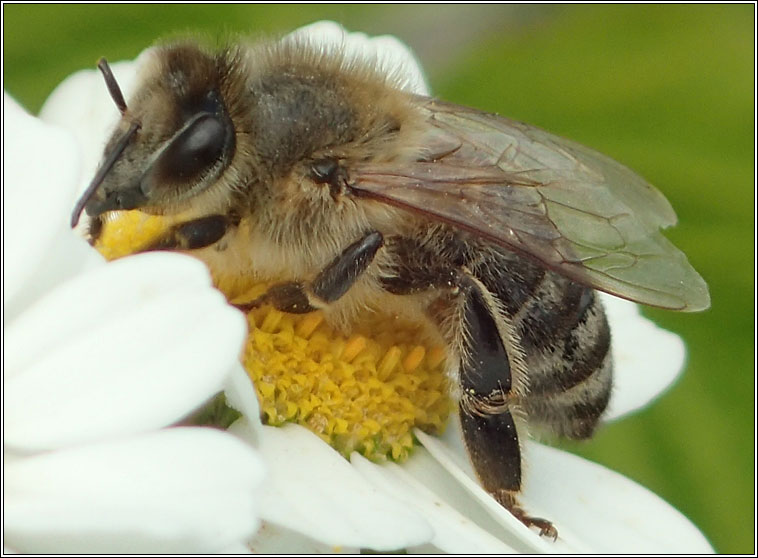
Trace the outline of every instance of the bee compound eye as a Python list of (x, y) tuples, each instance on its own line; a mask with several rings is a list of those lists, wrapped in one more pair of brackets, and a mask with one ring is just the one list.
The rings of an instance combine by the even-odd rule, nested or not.
[(168, 181), (173, 182), (190, 180), (214, 166), (218, 160), (222, 158), (227, 147), (229, 132), (229, 127), (226, 122), (217, 116), (205, 113), (198, 116), (176, 137), (160, 156), (154, 169), (158, 181)]

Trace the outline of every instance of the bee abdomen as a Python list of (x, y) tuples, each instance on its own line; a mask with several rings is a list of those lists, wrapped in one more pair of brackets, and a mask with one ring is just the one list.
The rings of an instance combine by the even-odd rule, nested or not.
[(563, 392), (544, 394), (529, 393), (524, 399), (523, 406), (527, 416), (530, 428), (556, 435), (577, 439), (585, 439), (592, 435), (602, 414), (606, 408), (610, 397), (612, 384), (612, 364), (609, 351), (605, 360), (581, 383)]
[[(556, 435), (574, 438), (585, 438), (591, 435), (609, 400), (612, 383), (612, 363), (610, 349), (610, 331), (603, 308), (595, 291), (547, 270), (531, 288), (531, 294), (511, 316), (517, 339), (525, 358), (526, 394), (520, 399), (530, 427)], [(499, 298), (508, 297), (507, 291), (498, 293)]]
[[(591, 435), (609, 400), (612, 382), (612, 364), (610, 348), (610, 330), (601, 304), (594, 291), (549, 273), (542, 283), (548, 283), (546, 299), (537, 297), (519, 313), (518, 328), (521, 335), (528, 373), (528, 394), (524, 399), (524, 406), (530, 425), (557, 435), (575, 438), (585, 438)], [(554, 314), (545, 313), (545, 304), (559, 304)]]

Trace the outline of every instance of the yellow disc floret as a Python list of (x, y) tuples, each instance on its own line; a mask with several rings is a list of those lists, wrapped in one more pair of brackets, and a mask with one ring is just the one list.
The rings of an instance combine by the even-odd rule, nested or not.
[[(310, 429), (347, 457), (354, 450), (375, 461), (405, 459), (413, 445), (412, 428), (417, 427), (432, 434), (442, 432), (451, 408), (444, 368), (445, 352), (441, 346), (426, 346), (421, 325), (399, 320), (396, 316), (371, 311), (346, 334), (330, 327), (320, 312), (299, 315), (284, 313), (265, 305), (248, 312), (249, 333), (241, 359), (255, 386), (259, 399), (264, 423), (277, 426), (292, 421)], [(120, 213), (106, 222), (95, 246), (108, 260), (131, 254), (150, 244), (173, 223), (165, 218), (130, 211)], [(215, 285), (233, 301), (248, 301), (265, 292), (267, 285), (251, 281), (243, 286), (239, 277), (227, 278), (211, 268)]]

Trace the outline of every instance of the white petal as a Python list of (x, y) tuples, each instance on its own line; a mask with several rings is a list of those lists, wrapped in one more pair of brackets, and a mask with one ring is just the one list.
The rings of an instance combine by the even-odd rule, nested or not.
[(5, 357), (6, 379), (22, 370), (43, 355), (65, 346), (81, 334), (99, 327), (106, 321), (131, 310), (137, 305), (146, 304), (163, 296), (178, 291), (192, 291), (209, 287), (211, 282), (209, 273), (203, 264), (192, 258), (182, 255), (166, 253), (147, 253), (127, 258), (102, 266), (63, 284), (30, 307), (4, 332), (8, 345)]
[(326, 49), (344, 49), (347, 54), (358, 57), (367, 61), (373, 61), (381, 74), (392, 76), (405, 90), (418, 94), (429, 95), (429, 89), (419, 63), (409, 48), (393, 36), (386, 35), (375, 37), (369, 37), (363, 33), (349, 33), (340, 25), (331, 21), (320, 21), (295, 30), (289, 37), (305, 38)]
[[(520, 500), (524, 508), (532, 515), (545, 518), (553, 522), (560, 536), (556, 542), (537, 537), (536, 532), (527, 532), (531, 537), (539, 540), (539, 550), (554, 553), (570, 552), (575, 553), (695, 553), (712, 552), (703, 535), (675, 509), (646, 489), (619, 474), (593, 463), (565, 452), (528, 441), (523, 446), (524, 469), (523, 488)], [(459, 421), (453, 419), (441, 440), (419, 433), (419, 439), (483, 506), (493, 500), (475, 481), (476, 476), (465, 455)], [(508, 519), (513, 517), (497, 504), (487, 509)], [(519, 523), (520, 531), (526, 528)]]
[(300, 555), (309, 554), (333, 554), (340, 553), (357, 554), (361, 552), (359, 548), (342, 546), (338, 547), (328, 545), (306, 536), (299, 532), (269, 523), (265, 521), (249, 545), (250, 550), (256, 554), (296, 554)]
[[(117, 299), (122, 290), (126, 299), (132, 297), (132, 305), (100, 317), (101, 307), (91, 306), (73, 321), (76, 335), (48, 350), (26, 369), (5, 380), (5, 445), (28, 450), (54, 448), (109, 436), (143, 431), (167, 425), (187, 414), (221, 389), (228, 373), (236, 365), (246, 328), (243, 315), (226, 304), (221, 294), (208, 286), (195, 287), (192, 280), (178, 286), (175, 280), (185, 275), (159, 274), (167, 267), (146, 265), (150, 263), (181, 262), (180, 270), (194, 269), (204, 283), (207, 272), (202, 265), (184, 256), (164, 254), (150, 254), (105, 267), (102, 275), (140, 264), (144, 275), (131, 276), (135, 281), (107, 294), (103, 300)], [(25, 338), (24, 343), (13, 350), (34, 351), (29, 335), (14, 331), (13, 339)], [(48, 322), (61, 320), (55, 301), (48, 299), (50, 316)], [(114, 284), (106, 286), (94, 282), (91, 293), (99, 286), (108, 291)], [(38, 328), (46, 327), (42, 319), (37, 319)], [(84, 289), (77, 298), (85, 297), (88, 291)], [(131, 289), (143, 295), (127, 294)], [(167, 285), (176, 285), (172, 291)]]
[(498, 526), (494, 534), (505, 541), (508, 545), (528, 553), (551, 553), (556, 551), (555, 545), (533, 532), (507, 511), (497, 502), (480, 486), (472, 469), (463, 452), (455, 445), (462, 437), (459, 424), (456, 429), (457, 420), (451, 419), (443, 440), (426, 434), (419, 430), (415, 431), (416, 436), (422, 444), (429, 452), (455, 479)]
[(243, 542), (236, 542), (215, 552), (219, 553), (217, 554), (231, 555), (248, 554), (252, 554), (252, 552), (248, 545)]
[(430, 95), (430, 89), (420, 64), (418, 60), (410, 49), (398, 39), (391, 35), (383, 35), (370, 38), (372, 52), (376, 53), (382, 73), (395, 76), (402, 85), (402, 89), (420, 95)]
[[(440, 496), (431, 491), (425, 484), (413, 477), (407, 469), (406, 464), (402, 467), (394, 463), (379, 465), (375, 464), (358, 454), (352, 454), (351, 461), (356, 469), (380, 489), (419, 512), (430, 524), (436, 533), (430, 543), (443, 552), (455, 554), (515, 553), (516, 551), (480, 527), (470, 519), (466, 517), (450, 505)], [(426, 450), (417, 447), (411, 460), (417, 461), (420, 454)], [(435, 471), (428, 469), (424, 473), (426, 482)], [(443, 476), (449, 477), (443, 470)]]
[(614, 386), (608, 409), (603, 416), (604, 420), (611, 420), (640, 409), (667, 390), (678, 378), (683, 369), (685, 358), (685, 347), (680, 337), (658, 327), (652, 322), (641, 316), (637, 305), (602, 293), (603, 301), (611, 328), (614, 365)]
[(403, 469), (417, 481), (425, 486), (438, 497), (482, 529), (486, 531), (509, 547), (521, 553), (534, 553), (539, 551), (531, 543), (525, 544), (503, 527), (501, 518), (493, 518), (493, 513), (482, 506), (479, 497), (471, 494), (467, 487), (462, 486), (459, 480), (438, 460), (423, 446), (416, 450), (408, 461), (403, 464)]
[(306, 429), (294, 424), (279, 428), (264, 426), (259, 449), (270, 473), (265, 484), (261, 500), (261, 516), (265, 521), (299, 532), (306, 536), (334, 547), (346, 546), (379, 550), (395, 550), (425, 543), (434, 535), (427, 522), (415, 512), (372, 486), (343, 458), (323, 441)]
[(6, 325), (32, 300), (56, 283), (75, 273), (89, 250), (85, 243), (71, 232), (68, 224), (74, 192), (80, 175), (79, 154), (70, 135), (62, 129), (47, 125), (25, 113), (8, 95), (4, 93), (4, 137), (8, 139), (4, 144), (3, 208), (4, 286), (3, 300)]
[(252, 536), (258, 525), (255, 492), (263, 477), (261, 462), (253, 450), (225, 433), (205, 428), (175, 428), (120, 442), (54, 452), (6, 463), (5, 474), (4, 529), (5, 543), (23, 552), (46, 553), (102, 553), (208, 552), (221, 549)]
[(228, 405), (242, 414), (248, 426), (248, 431), (243, 438), (247, 440), (256, 448), (260, 443), (260, 439), (262, 428), (262, 424), (260, 418), (260, 408), (257, 396), (251, 379), (240, 363), (232, 369), (232, 373), (228, 376), (224, 390), (227, 400)]
[(526, 509), (544, 514), (556, 524), (560, 538), (576, 549), (595, 553), (630, 554), (697, 554), (714, 552), (699, 530), (679, 512), (656, 495), (625, 477), (601, 466), (568, 453), (531, 442), (526, 449), (530, 460), (522, 501)]

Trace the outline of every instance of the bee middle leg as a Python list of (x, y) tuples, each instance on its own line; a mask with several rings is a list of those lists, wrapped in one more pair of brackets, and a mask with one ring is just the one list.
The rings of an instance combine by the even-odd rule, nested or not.
[(249, 303), (236, 305), (241, 310), (246, 311), (264, 304), (270, 304), (278, 310), (289, 313), (307, 313), (320, 309), (342, 297), (368, 267), (384, 243), (384, 236), (375, 230), (350, 245), (324, 268), (311, 282), (297, 281), (285, 282), (273, 285), (262, 295)]

